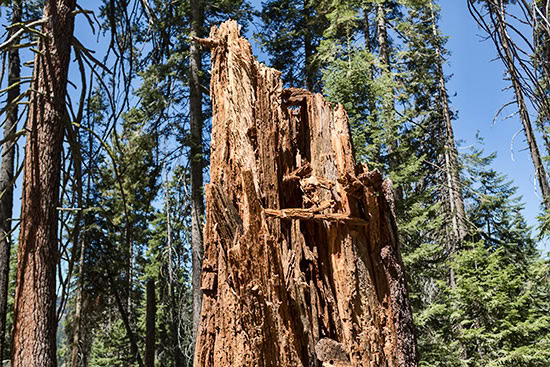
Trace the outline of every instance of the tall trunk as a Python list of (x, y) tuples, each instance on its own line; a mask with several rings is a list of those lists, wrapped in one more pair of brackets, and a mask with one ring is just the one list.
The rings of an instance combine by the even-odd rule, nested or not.
[(515, 62), (515, 58), (511, 49), (510, 38), (507, 31), (503, 0), (496, 0), (498, 6), (498, 10), (491, 5), (490, 10), (496, 18), (497, 32), (499, 38), (502, 46), (501, 52), (505, 59), (504, 62), (507, 68), (512, 84), (516, 98), (516, 102), (519, 110), (519, 115), (522, 122), (523, 128), (531, 155), (536, 175), (541, 191), (544, 205), (546, 210), (550, 210), (550, 187), (548, 179), (540, 153), (525, 100), (523, 92)]
[(75, 313), (73, 323), (73, 336), (70, 367), (77, 367), (79, 359), (82, 331), (82, 317), (83, 299), (84, 293), (83, 295), (84, 260), (86, 248), (86, 239), (81, 239), (80, 243), (79, 272), (77, 284), (77, 291), (75, 309)]
[[(145, 367), (138, 348), (137, 338), (131, 327), (130, 320), (128, 313), (118, 291), (116, 284), (112, 275), (108, 273), (108, 278), (110, 285), (115, 301), (117, 307), (128, 337), (130, 344), (130, 355), (134, 357), (139, 367)], [(111, 317), (108, 318), (111, 319)]]
[(59, 258), (57, 234), (61, 156), (64, 128), (67, 114), (65, 103), (67, 79), (70, 58), (74, 21), (75, 0), (46, 0), (44, 6), (42, 33), (47, 36), (39, 39), (38, 52), (35, 57), (32, 89), (26, 127), (27, 131), (26, 140), (21, 216), (21, 228), (19, 241), (12, 343), (12, 367), (56, 367), (56, 332), (57, 328), (56, 305), (56, 266)]
[(203, 306), (195, 353), (195, 366), (279, 366), (288, 367), (332, 365), (341, 366), (405, 367), (417, 365), (412, 319), (404, 271), (399, 251), (391, 180), (382, 181), (379, 171), (368, 172), (365, 166), (355, 164), (347, 116), (342, 106), (333, 106), (318, 95), (302, 89), (283, 90), (279, 72), (266, 67), (253, 58), (250, 44), (240, 37), (237, 22), (229, 21), (212, 30), (211, 38), (203, 41), (212, 47), (211, 97), (213, 104), (211, 167), (211, 180), (206, 189), (205, 255), (202, 274)]
[[(365, 49), (369, 51), (369, 53), (373, 54), (373, 46), (371, 42), (371, 36), (369, 16), (370, 10), (365, 7), (363, 10), (364, 23), (363, 25), (364, 33)], [(375, 69), (374, 64), (371, 64), (369, 77), (370, 81), (374, 81), (375, 77)]]
[[(81, 348), (82, 343), (83, 329), (82, 313), (84, 302), (84, 286), (85, 264), (85, 254), (86, 250), (87, 236), (83, 235), (80, 239), (79, 271), (77, 285), (77, 291), (75, 309), (75, 313), (73, 323), (73, 337), (70, 367), (79, 367), (79, 360), (81, 360), (81, 365), (86, 367), (86, 363), (84, 363), (87, 359), (85, 355), (89, 348)], [(92, 164), (91, 160), (93, 155), (93, 142), (91, 132), (88, 132), (88, 158), (89, 158), (87, 175), (86, 196), (85, 207), (90, 208), (90, 195), (92, 174), (90, 172)], [(86, 228), (90, 224), (87, 216), (84, 218)], [(95, 126), (92, 121), (92, 131)], [(82, 359), (78, 357), (82, 355)]]
[[(0, 360), (2, 360), (5, 352), (5, 345), (6, 323), (8, 290), (9, 284), (9, 271), (11, 240), (11, 224), (13, 205), (13, 190), (15, 147), (15, 140), (5, 142), (2, 151), (2, 158), (0, 170)], [(20, 60), (18, 47), (8, 50), (8, 85), (13, 87), (8, 90), (7, 103), (8, 105), (14, 102), (20, 93), (19, 78), (20, 80)], [(17, 131), (18, 109), (17, 104), (15, 104), (7, 110), (4, 128), (4, 139)], [(21, 22), (22, 5), (20, 0), (12, 2), (12, 24)], [(12, 36), (16, 29), (11, 29), (8, 34), (8, 38)]]
[[(448, 241), (447, 248), (449, 254), (455, 253), (460, 244), (467, 234), (467, 228), (464, 201), (460, 184), (460, 178), (458, 164), (458, 154), (455, 143), (445, 79), (443, 69), (443, 61), (440, 48), (433, 2), (430, 5), (432, 28), (436, 55), (437, 69), (437, 76), (439, 80), (439, 102), (444, 124), (444, 129), (446, 133), (444, 150), (445, 168), (445, 172), (447, 183), (448, 204), (451, 212), (451, 220), (453, 232), (451, 237)], [(454, 269), (450, 268), (450, 284), (453, 289), (456, 285)]]
[[(392, 87), (390, 96), (385, 96), (383, 101), (384, 119), (383, 123), (385, 131), (385, 143), (388, 155), (388, 164), (390, 172), (396, 170), (398, 164), (396, 155), (397, 147), (397, 130), (395, 127), (395, 107), (394, 92)], [(390, 51), (388, 42), (387, 29), (386, 11), (384, 3), (380, 3), (376, 5), (376, 13), (377, 35), (379, 50), (379, 57), (384, 67), (382, 73), (391, 79)], [(396, 187), (396, 198), (399, 202), (403, 197), (403, 191), (401, 187)]]
[(155, 287), (155, 282), (152, 278), (147, 281), (146, 296), (146, 324), (145, 347), (145, 367), (154, 367), (155, 363), (155, 359), (156, 327), (156, 310)]
[(313, 91), (314, 85), (313, 55), (313, 47), (312, 42), (311, 31), (309, 30), (311, 17), (310, 13), (310, 9), (308, 6), (308, 0), (303, 0), (303, 8), (304, 26), (305, 30), (304, 33), (304, 54), (305, 58), (304, 62), (305, 88), (310, 91)]
[(174, 363), (174, 367), (179, 367), (183, 366), (183, 355), (179, 346), (178, 333), (179, 316), (177, 310), (177, 299), (174, 288), (175, 281), (173, 261), (174, 257), (174, 251), (172, 239), (171, 213), (170, 208), (169, 193), (168, 176), (165, 165), (164, 167), (165, 181), (165, 208), (166, 216), (168, 255), (168, 293), (170, 311), (172, 319), (169, 326), (172, 337), (170, 338), (172, 345)]
[(376, 4), (377, 33), (377, 36), (379, 48), (379, 56), (381, 61), (389, 68), (390, 64), (390, 58), (388, 41), (387, 34), (386, 14), (385, 9), (383, 4)]
[[(203, 195), (202, 189), (203, 185), (203, 143), (202, 136), (203, 126), (202, 95), (200, 81), (200, 74), (202, 70), (202, 56), (200, 47), (194, 40), (190, 46), (190, 126), (191, 192), (191, 219), (192, 275), (193, 297), (193, 338), (196, 338), (200, 317), (202, 296), (201, 285), (201, 273), (203, 250), (202, 225), (201, 218), (204, 212)], [(201, 36), (203, 29), (203, 0), (191, 0), (191, 28), (194, 36)]]

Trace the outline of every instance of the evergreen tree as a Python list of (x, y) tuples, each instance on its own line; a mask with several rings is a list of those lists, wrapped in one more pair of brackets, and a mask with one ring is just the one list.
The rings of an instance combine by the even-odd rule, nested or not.
[(261, 17), (264, 26), (257, 35), (263, 47), (270, 57), (270, 63), (272, 67), (283, 71), (283, 81), (287, 86), (303, 88), (312, 91), (320, 91), (320, 82), (319, 63), (316, 57), (317, 51), (323, 32), (327, 25), (324, 12), (320, 11), (318, 2), (307, 0), (296, 2), (288, 0), (269, 0), (262, 4)]

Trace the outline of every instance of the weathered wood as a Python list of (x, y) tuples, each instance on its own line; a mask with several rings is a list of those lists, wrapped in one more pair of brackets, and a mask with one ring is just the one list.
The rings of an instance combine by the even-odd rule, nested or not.
[[(342, 106), (328, 104), (321, 95), (298, 89), (283, 90), (279, 72), (260, 64), (253, 58), (250, 44), (240, 36), (237, 23), (230, 21), (212, 29), (208, 43), (212, 48), (211, 98), (213, 111), (210, 182), (206, 188), (206, 224), (204, 234), (205, 249), (202, 272), (203, 304), (195, 355), (195, 366), (416, 366), (416, 355), (412, 321), (403, 266), (400, 258), (395, 220), (391, 208), (393, 204), (391, 181), (382, 182), (380, 174), (355, 163), (347, 116)], [(330, 354), (338, 357), (330, 362)]]

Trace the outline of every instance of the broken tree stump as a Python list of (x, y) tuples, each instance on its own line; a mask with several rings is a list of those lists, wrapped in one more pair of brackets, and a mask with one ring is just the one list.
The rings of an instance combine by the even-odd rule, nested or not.
[(202, 272), (203, 305), (195, 353), (195, 366), (390, 366), (416, 366), (416, 354), (412, 320), (404, 271), (399, 251), (395, 219), (392, 212), (393, 203), (391, 182), (383, 180), (379, 173), (355, 163), (347, 115), (342, 106), (327, 103), (321, 95), (298, 89), (283, 89), (279, 71), (264, 66), (253, 57), (250, 44), (240, 36), (238, 23), (230, 21), (213, 28), (210, 35), (202, 44), (212, 48), (211, 96), (213, 112), (210, 181), (205, 190), (206, 206), (205, 249)]

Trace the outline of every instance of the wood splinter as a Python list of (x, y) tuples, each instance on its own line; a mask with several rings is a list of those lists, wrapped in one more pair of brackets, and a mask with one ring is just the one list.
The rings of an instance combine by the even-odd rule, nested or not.
[(315, 211), (310, 209), (294, 208), (289, 208), (280, 210), (270, 209), (264, 209), (265, 215), (285, 219), (314, 220), (320, 221), (341, 222), (350, 225), (368, 226), (368, 221), (357, 217), (352, 217), (346, 214), (338, 213), (323, 214), (319, 213), (315, 213)]

